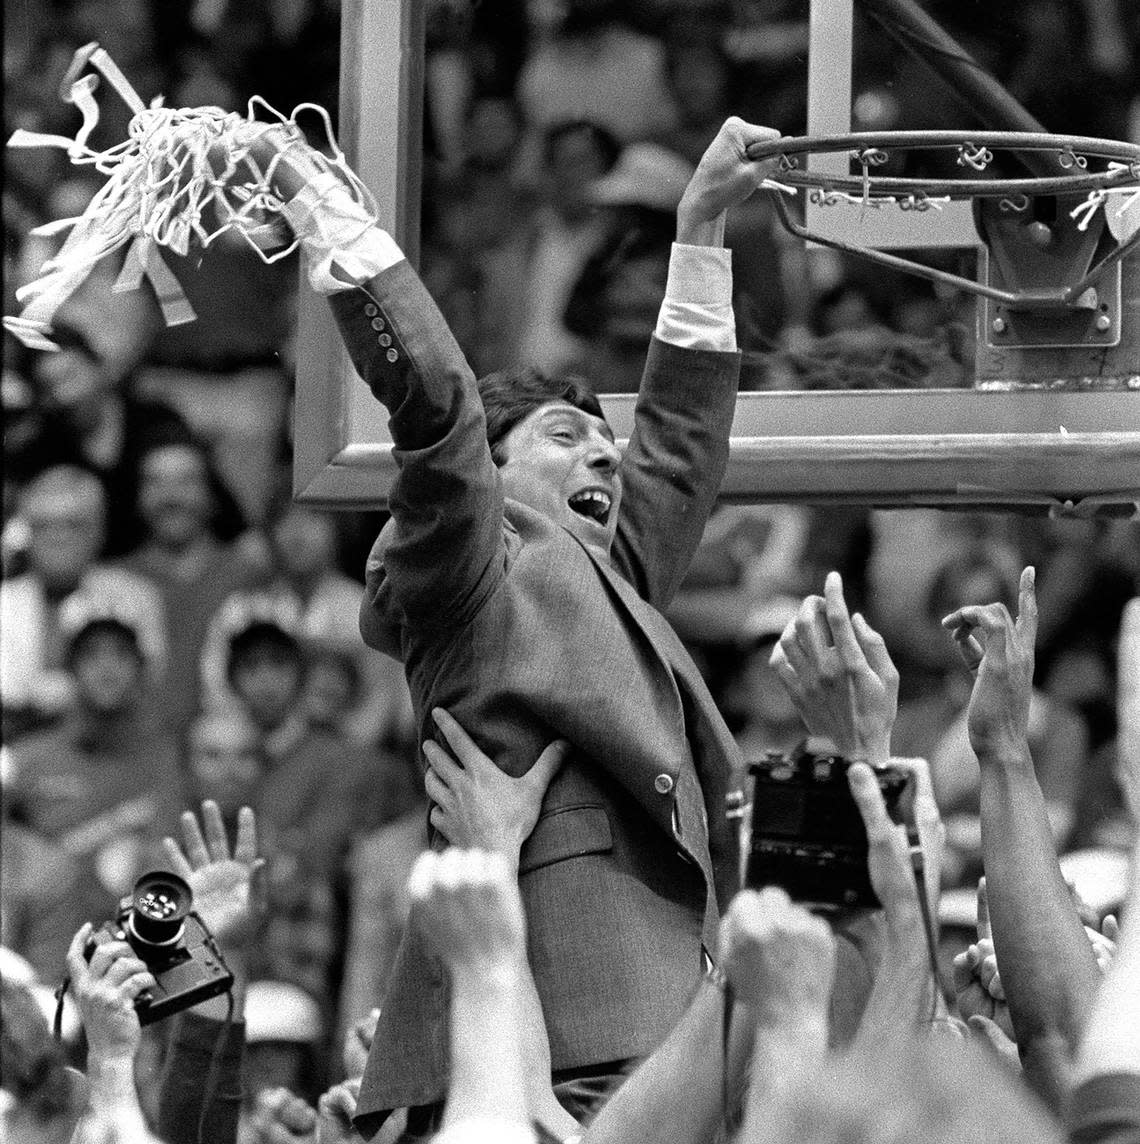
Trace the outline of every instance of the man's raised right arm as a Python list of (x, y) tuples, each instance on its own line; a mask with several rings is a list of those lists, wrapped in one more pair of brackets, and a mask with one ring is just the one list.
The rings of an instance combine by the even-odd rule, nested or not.
[(485, 596), (501, 563), (503, 501), (499, 480), (487, 446), (484, 416), (471, 369), (436, 305), (399, 248), (338, 179), (314, 161), (308, 144), (274, 133), (260, 146), (282, 152), (273, 169), (273, 187), (283, 200), (282, 213), (301, 242), (309, 285), (328, 300), (357, 372), (387, 409), (398, 472), (388, 502), (397, 526), (383, 553), (384, 574), (405, 615), (438, 623), (460, 622)]

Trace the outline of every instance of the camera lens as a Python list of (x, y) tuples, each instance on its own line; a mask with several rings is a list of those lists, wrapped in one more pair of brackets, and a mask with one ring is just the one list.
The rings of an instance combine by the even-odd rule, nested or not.
[(183, 930), (183, 920), (190, 910), (192, 903), (191, 890), (185, 881), (176, 875), (162, 871), (145, 874), (139, 878), (134, 887), (129, 925), (134, 936), (141, 942), (149, 945), (164, 946), (178, 942)]

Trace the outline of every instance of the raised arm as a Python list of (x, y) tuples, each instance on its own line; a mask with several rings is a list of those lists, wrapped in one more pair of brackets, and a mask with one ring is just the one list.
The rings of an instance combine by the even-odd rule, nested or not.
[(1004, 990), (1027, 1078), (1052, 1107), (1058, 1107), (1067, 1090), (1067, 1063), (1088, 1014), (1101, 973), (1059, 867), (1045, 806), (1028, 748), (1027, 733), (1036, 630), (1036, 605), (1032, 567), (1022, 572), (1016, 621), (1002, 604), (968, 606), (943, 619), (976, 677), (968, 711), (968, 732), (981, 772), (982, 839), (992, 937)]
[(613, 553), (614, 564), (636, 585), (641, 595), (660, 608), (667, 604), (678, 588), (702, 534), (725, 471), (740, 365), (732, 306), (731, 258), (723, 244), (726, 213), (751, 195), (772, 169), (746, 158), (748, 144), (778, 137), (778, 132), (729, 117), (701, 160), (678, 207), (676, 242), (672, 250), (666, 294), (651, 344), (635, 413), (635, 427), (623, 460), (623, 502)]
[(1132, 600), (1125, 610), (1121, 628), (1119, 652), (1118, 774), (1137, 833), (1133, 838), (1130, 887), (1123, 913), (1124, 923), (1115, 954), (1099, 992), (1080, 1043), (1074, 1081), (1086, 1084), (1096, 1078), (1126, 1073), (1140, 1078), (1140, 598)]
[(278, 132), (262, 133), (257, 143), (267, 164), (273, 162), (273, 186), (284, 201), (283, 213), (302, 244), (311, 287), (326, 296), (357, 371), (388, 410), (398, 474), (388, 502), (396, 525), (381, 540), (384, 578), (377, 576), (377, 560), (370, 560), (369, 594), (373, 599), (386, 583), (406, 615), (424, 622), (452, 623), (477, 606), (502, 573), (502, 491), (486, 440), (484, 416), (472, 372), (440, 312), (393, 239), (377, 226), (336, 178), (320, 171), (307, 144)]

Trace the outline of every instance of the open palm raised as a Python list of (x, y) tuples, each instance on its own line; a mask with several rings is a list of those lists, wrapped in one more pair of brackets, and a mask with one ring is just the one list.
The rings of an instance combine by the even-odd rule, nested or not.
[(181, 815), (182, 848), (169, 836), (163, 842), (166, 853), (176, 872), (187, 881), (192, 891), (196, 911), (222, 946), (242, 947), (252, 939), (266, 907), (265, 859), (258, 856), (256, 819), (252, 808), (242, 807), (238, 815), (235, 842), (232, 854), (220, 810), (216, 802), (207, 799), (201, 806), (202, 827), (191, 810)]

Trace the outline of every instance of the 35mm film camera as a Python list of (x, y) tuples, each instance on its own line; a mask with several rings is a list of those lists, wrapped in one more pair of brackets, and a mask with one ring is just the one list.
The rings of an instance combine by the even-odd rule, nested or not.
[[(754, 888), (775, 884), (783, 888), (793, 900), (822, 906), (876, 908), (881, 904), (871, 885), (867, 866), (868, 844), (865, 827), (847, 782), (848, 761), (838, 755), (814, 753), (803, 743), (789, 756), (774, 751), (748, 767), (753, 778), (752, 805), (745, 870), (745, 884)], [(913, 804), (913, 777), (908, 771), (891, 766), (874, 769), (891, 820), (903, 823)]]
[[(136, 883), (132, 894), (122, 899), (115, 920), (104, 923), (101, 929), (115, 940), (126, 941), (157, 981), (156, 987), (139, 995), (134, 1003), (141, 1024), (146, 1026), (231, 989), (233, 979), (211, 934), (192, 910), (192, 891), (184, 880), (173, 873), (157, 871), (142, 875)], [(96, 941), (88, 941), (85, 956), (88, 961), (96, 950)]]

